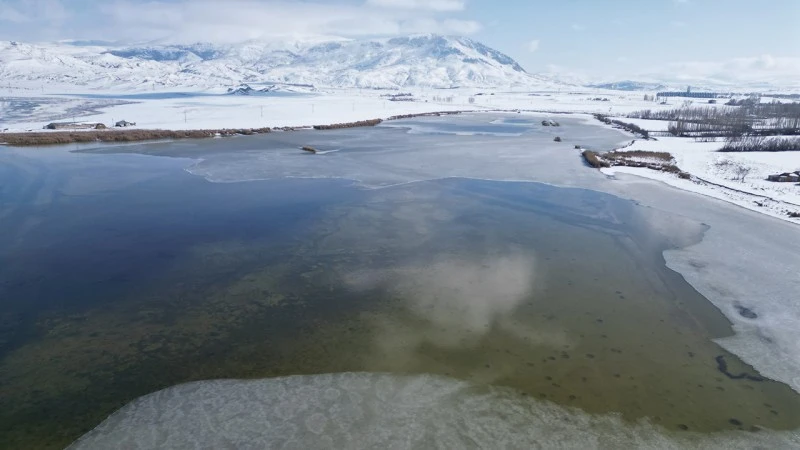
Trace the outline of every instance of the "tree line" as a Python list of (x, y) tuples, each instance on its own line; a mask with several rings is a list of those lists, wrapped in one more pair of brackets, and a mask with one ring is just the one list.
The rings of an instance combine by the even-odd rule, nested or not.
[(800, 135), (800, 103), (783, 103), (779, 102), (763, 103), (745, 101), (735, 107), (688, 106), (666, 110), (644, 110), (631, 113), (627, 117), (632, 118), (670, 121), (668, 130), (673, 136), (688, 137), (727, 137)]
[(776, 137), (754, 136), (745, 136), (741, 137), (729, 137), (726, 141), (725, 145), (718, 151), (722, 152), (771, 152), (800, 151), (800, 138), (796, 137)]

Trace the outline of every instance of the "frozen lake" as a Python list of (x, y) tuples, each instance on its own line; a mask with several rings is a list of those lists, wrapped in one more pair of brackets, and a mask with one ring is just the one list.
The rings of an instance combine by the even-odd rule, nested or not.
[[(0, 392), (11, 406), (0, 411), (0, 441), (16, 446), (62, 447), (97, 425), (113, 412), (138, 397), (182, 383), (197, 381), (136, 400), (78, 443), (77, 448), (178, 446), (193, 442), (211, 447), (287, 445), (291, 447), (469, 447), (563, 445), (568, 447), (651, 446), (787, 447), (798, 444), (800, 397), (783, 377), (788, 369), (771, 360), (752, 368), (751, 352), (791, 353), (771, 319), (781, 305), (744, 302), (724, 270), (735, 270), (737, 254), (706, 247), (724, 240), (731, 207), (630, 179), (610, 180), (583, 166), (575, 145), (606, 150), (628, 139), (615, 131), (588, 125), (581, 118), (557, 117), (561, 128), (540, 127), (541, 116), (469, 115), (393, 122), (388, 126), (327, 132), (304, 131), (239, 138), (88, 148), (0, 149), (0, 226), (0, 298), (6, 299), (0, 331)], [(726, 282), (731, 311), (696, 291)], [(760, 223), (779, 239), (790, 228), (743, 212), (739, 224)], [(636, 202), (600, 192), (634, 191)], [(740, 251), (749, 252), (760, 243), (740, 239)], [(250, 382), (205, 382), (214, 379), (264, 379)], [(759, 330), (755, 341), (733, 331)], [(302, 153), (302, 145), (313, 145), (321, 154)], [(744, 277), (765, 279), (755, 268)]]

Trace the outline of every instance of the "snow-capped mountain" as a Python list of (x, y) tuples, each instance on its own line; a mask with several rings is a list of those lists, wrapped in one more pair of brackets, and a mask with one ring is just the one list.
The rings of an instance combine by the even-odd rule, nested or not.
[(337, 40), (305, 43), (301, 42), (279, 44), (260, 42), (251, 42), (235, 45), (219, 45), (204, 43), (185, 45), (151, 45), (127, 47), (68, 42), (52, 44), (31, 44), (15, 42), (0, 42), (0, 78), (5, 83), (20, 81), (75, 84), (87, 87), (196, 87), (204, 88), (266, 82), (314, 85), (320, 87), (400, 88), (412, 86), (442, 88), (465, 87), (543, 87), (559, 84), (550, 77), (529, 74), (509, 56), (470, 39), (435, 35), (423, 35), (376, 40)]

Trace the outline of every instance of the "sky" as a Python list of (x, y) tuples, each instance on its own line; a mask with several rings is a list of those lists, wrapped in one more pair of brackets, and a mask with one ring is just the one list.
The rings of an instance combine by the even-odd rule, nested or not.
[(289, 40), (336, 36), (350, 38), (394, 36), (421, 33), (432, 33), (469, 36), (515, 58), (529, 72), (548, 72), (594, 79), (618, 80), (645, 77), (649, 74), (685, 74), (701, 76), (724, 72), (752, 80), (800, 77), (800, 0), (574, 0), (241, 0), (0, 0), (0, 40), (40, 42), (67, 39), (114, 41), (128, 43), (158, 40), (185, 43), (203, 41), (228, 43), (254, 39)]

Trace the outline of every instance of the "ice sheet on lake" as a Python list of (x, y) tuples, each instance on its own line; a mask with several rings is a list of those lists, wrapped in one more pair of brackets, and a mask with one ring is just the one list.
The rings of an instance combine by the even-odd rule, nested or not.
[(467, 448), (607, 448), (709, 448), (729, 449), (748, 448), (797, 448), (800, 444), (798, 432), (732, 432), (704, 435), (687, 432), (669, 432), (645, 422), (630, 425), (614, 415), (594, 416), (547, 402), (539, 401), (507, 389), (474, 387), (464, 382), (440, 377), (351, 373), (295, 377), (253, 381), (211, 381), (181, 385), (140, 398), (123, 408), (70, 447), (74, 449), (125, 448), (130, 449), (179, 448), (208, 449), (245, 448), (319, 449), (324, 448), (358, 449)]
[[(624, 138), (614, 130), (583, 126), (580, 118), (565, 119), (557, 132), (565, 142), (553, 142), (556, 131), (522, 123), (497, 123), (497, 115), (460, 116), (457, 122), (438, 118), (427, 121), (397, 121), (390, 127), (370, 128), (311, 135), (307, 138), (289, 134), (273, 145), (265, 138), (264, 148), (232, 152), (220, 148), (219, 152), (203, 155), (203, 160), (187, 170), (214, 182), (228, 182), (284, 178), (339, 178), (353, 180), (368, 188), (384, 187), (420, 181), (454, 177), (498, 180), (564, 182), (564, 170), (568, 178), (599, 176), (573, 163), (580, 160), (580, 151), (573, 146), (613, 149)], [(559, 154), (569, 155), (566, 164), (546, 179), (542, 179), (542, 167), (566, 161)], [(315, 155), (302, 152), (299, 147), (309, 145), (321, 151)], [(331, 153), (334, 148), (341, 151)]]
[(533, 121), (522, 121), (504, 118), (492, 120), (484, 115), (473, 115), (459, 118), (460, 120), (454, 122), (448, 117), (428, 118), (421, 120), (406, 120), (385, 122), (382, 127), (407, 129), (410, 134), (454, 135), (459, 136), (483, 136), (518, 137), (527, 134), (544, 134), (532, 127)]
[(703, 241), (694, 246), (664, 253), (668, 266), (679, 273), (702, 294), (713, 301), (733, 323), (736, 335), (716, 340), (719, 344), (757, 368), (765, 376), (785, 382), (800, 393), (800, 339), (798, 335), (800, 320), (800, 304), (797, 300), (797, 294), (800, 290), (800, 232), (795, 225), (741, 210), (734, 214), (717, 216)]

